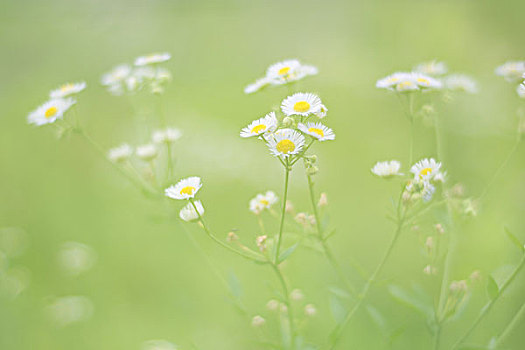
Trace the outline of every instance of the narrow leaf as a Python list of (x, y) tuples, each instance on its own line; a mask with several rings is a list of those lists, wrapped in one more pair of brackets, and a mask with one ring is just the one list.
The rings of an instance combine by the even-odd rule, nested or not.
[(499, 293), (499, 289), (498, 285), (494, 279), (491, 275), (488, 276), (487, 285), (487, 289), (486, 287), (487, 293), (488, 295), (491, 300), (495, 298)]
[(524, 252), (525, 250), (524, 244), (521, 241), (518, 237), (516, 237), (505, 225), (504, 230), (505, 232), (510, 241), (522, 252)]
[(296, 243), (287, 249), (283, 252), (281, 254), (279, 258), (279, 263), (282, 262), (288, 258), (295, 250), (298, 247), (299, 243)]

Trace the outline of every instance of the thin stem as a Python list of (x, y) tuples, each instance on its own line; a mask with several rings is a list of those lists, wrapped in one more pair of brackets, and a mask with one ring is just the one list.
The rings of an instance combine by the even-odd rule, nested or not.
[(507, 325), (501, 334), (498, 338), (496, 342), (495, 348), (499, 348), (502, 345), (518, 324), (523, 316), (525, 316), (525, 303), (524, 303), (517, 312), (512, 319)]
[(208, 228), (196, 206), (194, 200), (190, 198), (190, 202), (198, 216), (198, 218), (206, 234), (213, 240), (221, 246), (226, 249), (246, 259), (259, 263), (267, 263), (267, 261), (261, 257), (260, 258), (256, 252), (252, 252), (253, 255), (246, 254), (246, 253), (235, 249), (230, 246), (219, 239), (214, 235), (211, 232)]
[(409, 159), (409, 164), (412, 165), (413, 163), (414, 157), (415, 129), (415, 123), (413, 117), (410, 120), (410, 140)]
[(282, 242), (282, 237), (285, 219), (286, 209), (286, 205), (288, 189), (289, 177), (290, 169), (289, 160), (290, 159), (286, 158), (285, 163), (285, 180), (283, 196), (281, 218), (279, 232), (277, 244), (275, 257), (273, 262), (278, 263), (281, 244)]
[(167, 159), (167, 182), (169, 182), (170, 181), (173, 174), (173, 161), (172, 156), (171, 143), (167, 142), (169, 143), (166, 143), (167, 151), (167, 155), (166, 153)]
[(363, 288), (359, 295), (359, 299), (352, 309), (347, 313), (342, 323), (336, 327), (332, 333), (332, 337), (327, 349), (331, 350), (335, 348), (342, 335), (344, 329), (352, 319), (363, 303), (368, 295), (370, 288), (376, 281), (383, 269), (392, 252), (395, 245), (402, 231), (405, 214), (398, 220), (398, 224), (395, 233), (388, 247), (379, 264)]
[(504, 293), (505, 291), (513, 281), (525, 265), (525, 255), (524, 255), (518, 266), (514, 270), (508, 279), (504, 283), (500, 289), (497, 295), (486, 304), (483, 308), (481, 312), (470, 327), (467, 330), (453, 346), (451, 349), (453, 350), (458, 348), (472, 333), (477, 327), (484, 318), (487, 315), (494, 305)]
[(434, 339), (433, 346), (433, 350), (438, 350), (439, 348), (440, 341), (441, 329), (441, 325), (439, 322), (437, 325), (436, 333)]
[(323, 236), (323, 231), (321, 225), (320, 217), (315, 198), (314, 187), (314, 183), (311, 176), (307, 174), (308, 185), (311, 203), (315, 219), (317, 232), (317, 236), (327, 259), (337, 274), (348, 290), (352, 295), (357, 294), (355, 290), (348, 280), (343, 272), (339, 263), (331, 251), (331, 250)]
[(292, 304), (290, 301), (289, 290), (283, 275), (277, 263), (270, 263), (277, 276), (281, 284), (283, 290), (283, 294), (284, 302), (287, 307), (287, 312), (289, 321), (290, 335), (290, 349), (295, 350), (295, 321), (294, 323)]
[(507, 165), (512, 158), (514, 154), (518, 149), (521, 140), (522, 139), (518, 136), (512, 148), (505, 159), (501, 164), (494, 174), (491, 179), (487, 184), (479, 197), (479, 201), (480, 200), (485, 196), (500, 174), (501, 172)]

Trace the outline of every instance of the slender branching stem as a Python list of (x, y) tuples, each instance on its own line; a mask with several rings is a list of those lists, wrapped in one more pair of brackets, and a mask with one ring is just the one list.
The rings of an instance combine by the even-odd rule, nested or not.
[[(347, 313), (343, 321), (335, 328), (331, 334), (331, 339), (326, 349), (331, 350), (335, 348), (342, 335), (344, 328), (348, 325), (362, 305), (368, 295), (371, 286), (376, 282), (391, 254), (402, 232), (405, 221), (405, 211), (398, 219), (397, 226), (392, 239), (380, 262), (362, 289), (358, 296), (358, 300), (354, 306)], [(399, 202), (398, 206), (402, 204)]]
[(213, 240), (221, 246), (226, 249), (244, 258), (254, 262), (261, 263), (267, 263), (266, 259), (254, 252), (250, 252), (253, 254), (248, 254), (242, 251), (235, 249), (229, 245), (219, 239), (211, 232), (206, 224), (203, 219), (196, 206), (195, 201), (191, 198), (189, 201), (194, 209), (198, 216), (199, 221), (202, 225), (202, 227), (207, 235)]
[(296, 336), (295, 323), (293, 315), (293, 306), (290, 299), (289, 289), (282, 273), (278, 264), (276, 263), (270, 263), (279, 280), (280, 281), (283, 293), (283, 301), (287, 308), (287, 312), (289, 324), (290, 334), (290, 340), (289, 349), (295, 350), (295, 338)]
[(454, 350), (458, 348), (472, 333), (477, 327), (480, 323), (490, 311), (494, 305), (499, 299), (514, 280), (519, 273), (525, 266), (525, 254), (521, 260), (517, 267), (514, 269), (512, 273), (503, 284), (495, 297), (490, 300), (483, 308), (478, 316), (467, 330), (456, 342), (451, 349)]
[(498, 349), (505, 341), (512, 332), (516, 326), (520, 323), (521, 319), (525, 316), (525, 304), (524, 302), (518, 311), (514, 316), (511, 321), (507, 324), (500, 336), (497, 338), (495, 348)]
[(280, 249), (282, 242), (282, 237), (284, 226), (286, 211), (286, 206), (288, 190), (289, 179), (289, 175), (291, 168), (289, 162), (289, 158), (285, 158), (285, 181), (283, 195), (282, 207), (280, 223), (279, 231), (274, 261), (277, 265), (279, 263)]

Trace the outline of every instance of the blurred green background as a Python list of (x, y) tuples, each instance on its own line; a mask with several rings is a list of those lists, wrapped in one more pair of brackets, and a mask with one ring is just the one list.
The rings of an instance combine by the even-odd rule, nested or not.
[[(46, 100), (48, 91), (67, 81), (86, 80), (89, 88), (79, 96), (78, 114), (87, 131), (106, 149), (126, 141), (136, 145), (145, 142), (144, 125), (137, 127), (127, 98), (110, 96), (98, 83), (101, 74), (120, 62), (132, 62), (136, 56), (157, 51), (169, 51), (173, 58), (165, 65), (175, 76), (163, 98), (170, 123), (185, 133), (177, 145), (177, 178), (199, 174), (205, 183), (199, 198), (205, 203), (207, 220), (220, 237), (237, 227), (239, 236), (251, 243), (257, 221), (247, 209), (249, 199), (268, 188), (281, 194), (282, 168), (261, 144), (238, 138), (239, 128), (279, 105), (288, 92), (285, 86), (246, 96), (242, 88), (262, 75), (269, 64), (292, 57), (319, 67), (320, 75), (300, 81), (298, 89), (318, 93), (330, 110), (326, 123), (337, 133), (337, 140), (317, 147), (321, 171), (316, 178), (318, 189), (328, 193), (331, 226), (338, 228), (332, 244), (351, 280), (359, 287), (364, 283), (350, 266), (350, 256), (370, 272), (376, 264), (389, 241), (393, 226), (385, 217), (398, 185), (373, 178), (368, 171), (376, 161), (396, 158), (407, 164), (408, 126), (396, 97), (374, 88), (376, 80), (394, 71), (411, 69), (417, 63), (434, 59), (445, 61), (451, 69), (473, 75), (481, 85), (479, 95), (459, 95), (450, 103), (437, 105), (446, 133), (444, 164), (452, 183), (462, 182), (471, 196), (478, 195), (512, 146), (515, 130), (515, 112), (520, 102), (511, 86), (493, 74), (494, 68), (509, 59), (523, 59), (525, 43), (523, 32), (524, 1), (377, 1), (121, 1), (84, 0), (4, 1), (0, 3), (1, 82), (0, 87), (0, 227), (20, 227), (28, 234), (25, 252), (9, 262), (30, 272), (30, 285), (15, 298), (0, 295), (0, 349), (139, 349), (146, 339), (166, 339), (185, 349), (258, 349), (255, 330), (228, 302), (228, 293), (201, 254), (184, 235), (183, 226), (190, 230), (225, 278), (234, 273), (241, 282), (244, 302), (250, 313), (267, 317), (270, 339), (279, 342), (274, 316), (264, 308), (277, 282), (269, 270), (238, 259), (211, 243), (195, 225), (183, 225), (177, 218), (180, 203), (155, 203), (139, 194), (78, 136), (58, 141), (50, 129), (27, 126), (26, 115)], [(522, 146), (482, 203), (480, 215), (461, 223), (459, 245), (453, 261), (452, 279), (464, 279), (476, 268), (485, 275), (519, 260), (519, 254), (503, 235), (504, 224), (525, 241), (525, 184)], [(413, 310), (395, 302), (383, 286), (389, 281), (406, 287), (417, 281), (435, 298), (440, 278), (425, 276), (421, 271), (427, 263), (416, 235), (406, 231), (382, 277), (388, 279), (372, 292), (371, 303), (382, 312), (389, 328), (406, 330), (393, 343), (393, 349), (428, 349), (431, 340), (423, 318)], [(302, 331), (310, 342), (322, 344), (333, 324), (327, 287), (339, 284), (322, 256), (302, 248), (288, 261), (285, 271), (292, 286), (303, 290), (307, 301), (318, 306), (318, 313)], [(470, 339), (481, 344), (498, 334), (525, 299), (525, 275), (520, 278)], [(46, 306), (51, 296), (84, 295), (92, 301), (95, 310), (90, 320), (58, 328), (46, 315)], [(99, 256), (93, 269), (76, 277), (64, 275), (55, 258), (62, 242), (77, 241), (90, 245)], [(340, 349), (385, 349), (388, 345), (364, 308), (345, 333)], [(444, 331), (444, 349), (465, 329), (488, 298), (481, 282), (461, 319), (448, 324)], [(304, 174), (299, 166), (292, 172), (291, 199), (298, 210), (309, 211)], [(416, 157), (436, 156), (433, 130), (419, 123), (417, 130)], [(525, 326), (522, 322), (506, 344), (509, 349), (523, 349)]]

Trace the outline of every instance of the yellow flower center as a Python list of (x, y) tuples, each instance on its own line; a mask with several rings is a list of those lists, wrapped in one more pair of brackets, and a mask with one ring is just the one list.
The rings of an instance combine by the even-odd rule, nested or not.
[(300, 102), (296, 102), (293, 108), (295, 112), (306, 112), (310, 109), (310, 105), (308, 102), (304, 101), (298, 101)]
[(420, 173), (420, 177), (422, 177), (428, 175), (432, 173), (432, 169), (430, 168), (425, 168), (423, 169), (422, 169)]
[(63, 92), (65, 92), (73, 88), (73, 85), (71, 84), (65, 84), (61, 86), (60, 90)]
[(187, 186), (183, 188), (182, 188), (180, 192), (181, 196), (183, 194), (189, 195), (193, 195), (194, 191), (195, 191), (195, 187), (191, 186)]
[(401, 82), (398, 86), (400, 88), (407, 88), (413, 86), (413, 83), (410, 81), (403, 81), (405, 82)]
[(318, 135), (320, 137), (324, 137), (324, 133), (322, 129), (316, 128), (311, 127), (311, 128), (308, 129), (309, 134), (310, 133), (314, 133)]
[(269, 201), (265, 199), (261, 199), (260, 202), (262, 205), (267, 206), (269, 205)]
[(278, 151), (284, 154), (287, 154), (294, 151), (295, 149), (295, 145), (291, 140), (285, 139), (283, 140), (281, 140), (276, 146), (277, 151)]
[(259, 125), (258, 125), (252, 128), (251, 133), (258, 134), (263, 131), (266, 130), (266, 126), (267, 125), (261, 124)]
[(430, 83), (427, 79), (423, 78), (418, 78), (417, 80), (419, 83), (430, 84)]
[(50, 118), (54, 116), (58, 111), (59, 110), (55, 107), (53, 106), (49, 108), (45, 111), (45, 116), (46, 118)]
[(290, 71), (291, 67), (284, 67), (280, 69), (279, 68), (278, 74), (280, 75), (284, 75), (288, 73)]

